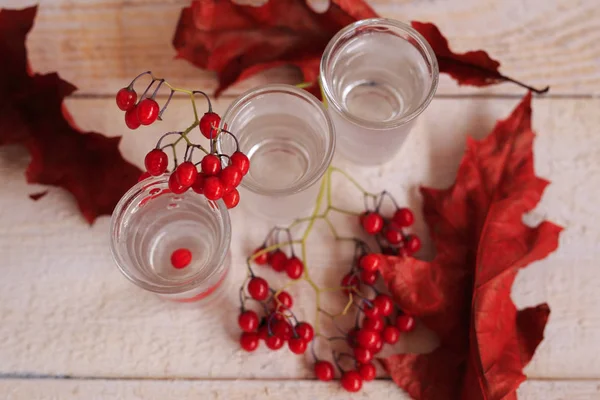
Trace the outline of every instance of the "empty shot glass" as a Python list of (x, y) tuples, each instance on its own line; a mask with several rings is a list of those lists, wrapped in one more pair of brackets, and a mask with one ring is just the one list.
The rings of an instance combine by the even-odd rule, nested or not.
[(166, 299), (184, 302), (191, 302), (215, 297), (222, 287), (230, 266), (230, 257), (229, 252), (231, 237), (230, 221), (226, 205), (221, 201), (214, 202), (190, 190), (183, 194), (173, 194), (168, 187), (168, 175), (145, 179), (133, 186), (121, 199), (114, 210), (111, 221), (111, 251), (117, 265), (123, 274), (132, 282), (141, 288), (157, 294)]
[(337, 148), (344, 157), (358, 164), (375, 165), (384, 163), (393, 158), (403, 144), (417, 116), (423, 112), (433, 98), (437, 87), (439, 74), (437, 61), (433, 51), (425, 39), (413, 28), (396, 20), (378, 18), (359, 21), (344, 28), (333, 37), (325, 49), (320, 65), (320, 82), (337, 135)]
[[(222, 117), (221, 128), (231, 131), (236, 137), (241, 151), (247, 154), (250, 160), (250, 169), (242, 182), (241, 203), (262, 217), (281, 223), (295, 218), (313, 207), (319, 188), (319, 182), (330, 164), (335, 148), (335, 137), (333, 125), (322, 103), (308, 92), (291, 85), (275, 84), (260, 87), (246, 92), (231, 104)], [(220, 134), (218, 148), (220, 153), (230, 154), (236, 150), (236, 141), (229, 135)]]

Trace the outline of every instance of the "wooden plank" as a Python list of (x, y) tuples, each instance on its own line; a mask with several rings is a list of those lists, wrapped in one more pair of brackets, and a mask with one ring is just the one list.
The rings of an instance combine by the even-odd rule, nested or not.
[[(9, 380), (0, 380), (0, 393), (4, 393), (6, 400), (85, 399), (120, 400), (139, 399), (150, 400), (177, 399), (186, 400), (197, 399), (216, 400), (225, 399), (230, 400), (292, 398), (300, 400), (327, 399), (335, 400), (347, 399), (349, 394), (345, 392), (335, 383), (326, 383), (314, 381), (171, 381), (67, 380)], [(523, 383), (519, 390), (519, 400), (589, 400), (600, 399), (600, 381), (530, 381)], [(352, 395), (352, 399), (381, 399), (390, 398), (407, 400), (411, 398), (389, 381), (374, 381), (366, 384), (360, 392)]]
[[(263, 350), (248, 355), (237, 349), (237, 288), (244, 278), (244, 258), (262, 239), (270, 225), (241, 207), (233, 211), (233, 269), (227, 299), (215, 307), (166, 303), (130, 285), (115, 268), (108, 252), (108, 218), (101, 218), (91, 227), (87, 227), (69, 195), (56, 188), (36, 203), (26, 197), (44, 188), (39, 185), (26, 185), (23, 176), (27, 161), (26, 153), (3, 148), (0, 152), (0, 175), (4, 179), (0, 198), (0, 253), (3, 257), (0, 296), (0, 373), (25, 373), (105, 377), (292, 378), (309, 376), (310, 358), (296, 357), (286, 350), (275, 353)], [(600, 194), (600, 137), (598, 133), (600, 100), (534, 99), (534, 125), (538, 133), (535, 145), (538, 174), (553, 181), (530, 220), (546, 217), (566, 227), (559, 251), (520, 274), (512, 295), (520, 307), (547, 301), (553, 309), (546, 336), (527, 372), (533, 378), (600, 378), (600, 361), (594, 350), (600, 341), (600, 315), (599, 298), (600, 276), (596, 268), (600, 253), (599, 209), (595, 203)], [(377, 168), (357, 168), (336, 157), (334, 164), (343, 168), (372, 190), (389, 189), (400, 203), (419, 209), (418, 184), (443, 187), (451, 183), (464, 148), (466, 133), (480, 138), (488, 132), (496, 119), (507, 115), (517, 102), (513, 99), (435, 99), (417, 124), (398, 157), (388, 164)], [(191, 114), (183, 99), (176, 99), (163, 122), (127, 134), (122, 115), (108, 99), (73, 99), (68, 102), (77, 122), (84, 128), (114, 134), (125, 133), (121, 148), (126, 156), (139, 164), (161, 132), (184, 127)], [(336, 246), (321, 227), (310, 241), (309, 259), (315, 280), (335, 286), (348, 265), (351, 250)], [(291, 291), (297, 299), (295, 309), (300, 319), (313, 319), (313, 293), (308, 285), (299, 284)], [(335, 190), (336, 203), (359, 210), (361, 196), (340, 181)], [(395, 351), (417, 350), (426, 351), (431, 345), (427, 336), (408, 334)], [(425, 227), (419, 216), (415, 231), (426, 237)], [(223, 99), (214, 106), (221, 113), (228, 103)], [(353, 226), (349, 220), (340, 220), (341, 226)], [(265, 272), (273, 283), (283, 281)]]
[[(459, 51), (484, 49), (503, 63), (502, 71), (506, 74), (538, 87), (551, 85), (553, 95), (600, 95), (600, 69), (598, 63), (600, 48), (596, 44), (600, 38), (600, 11), (596, 0), (580, 0), (575, 7), (570, 0), (535, 2), (523, 0), (501, 0), (431, 1), (407, 0), (400, 2), (389, 0), (370, 0), (371, 4), (381, 15), (402, 20), (434, 21), (448, 37), (453, 48)], [(199, 70), (182, 60), (172, 60), (175, 54), (171, 42), (181, 8), (190, 3), (186, 0), (157, 1), (133, 0), (88, 0), (75, 2), (68, 0), (42, 0), (38, 19), (28, 41), (31, 64), (37, 72), (59, 71), (61, 76), (77, 85), (82, 95), (99, 94), (112, 95), (139, 73), (149, 69), (179, 85), (213, 90), (215, 86), (214, 73)], [(460, 88), (444, 75), (437, 93), (445, 95), (522, 93), (522, 89), (506, 84), (484, 89)], [(279, 68), (232, 88), (227, 94), (234, 95), (250, 87), (267, 82), (297, 82), (297, 72), (289, 68)], [(38, 1), (8, 0), (3, 2), (4, 7), (21, 7)]]

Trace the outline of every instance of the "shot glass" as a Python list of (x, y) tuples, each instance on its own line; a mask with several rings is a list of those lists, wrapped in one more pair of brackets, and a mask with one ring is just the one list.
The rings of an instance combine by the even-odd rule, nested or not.
[(390, 19), (366, 19), (352, 24), (337, 33), (327, 45), (320, 63), (320, 81), (329, 112), (338, 136), (338, 150), (346, 158), (361, 165), (375, 165), (385, 163), (394, 157), (401, 147), (416, 119), (426, 108), (434, 96), (437, 87), (439, 71), (435, 55), (427, 41), (415, 30), (406, 24)]
[[(111, 251), (117, 265), (126, 278), (141, 288), (157, 294), (165, 299), (183, 302), (190, 302), (217, 297), (230, 267), (230, 257), (229, 252), (231, 237), (230, 221), (226, 206), (222, 201), (214, 202), (192, 191), (177, 195), (168, 190), (168, 174), (143, 180), (131, 188), (121, 199), (114, 210), (111, 221)], [(177, 257), (175, 263), (172, 257)]]
[[(319, 188), (319, 181), (330, 164), (335, 148), (335, 135), (333, 125), (322, 103), (310, 93), (291, 85), (274, 84), (260, 87), (245, 93), (231, 104), (222, 117), (221, 128), (226, 128), (236, 136), (241, 150), (247, 154), (250, 160), (250, 169), (242, 182), (241, 203), (262, 217), (279, 223), (286, 222), (301, 215), (313, 207)], [(220, 152), (230, 154), (236, 149), (235, 139), (228, 135), (220, 135), (218, 146)]]

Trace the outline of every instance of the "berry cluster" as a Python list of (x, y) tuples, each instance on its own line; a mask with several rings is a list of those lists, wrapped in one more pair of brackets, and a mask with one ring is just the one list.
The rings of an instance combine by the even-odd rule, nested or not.
[[(212, 111), (212, 106), (209, 97), (202, 91), (190, 91), (173, 88), (163, 79), (157, 79), (148, 71), (137, 76), (128, 86), (119, 90), (116, 97), (117, 106), (125, 112), (125, 123), (131, 129), (136, 129), (143, 125), (149, 125), (160, 119), (166, 110), (175, 92), (182, 92), (189, 95), (192, 103), (195, 120), (187, 130), (180, 132), (168, 132), (159, 139), (155, 147), (145, 157), (144, 164), (147, 171), (140, 177), (140, 181), (151, 176), (159, 176), (169, 172), (169, 157), (164, 150), (171, 147), (173, 155), (173, 167), (170, 173), (168, 186), (171, 192), (178, 194), (184, 193), (190, 189), (212, 201), (222, 199), (228, 208), (234, 208), (239, 202), (240, 196), (237, 188), (250, 169), (250, 162), (247, 156), (239, 150), (239, 145), (235, 136), (227, 130), (219, 127), (221, 120), (218, 114)], [(230, 155), (218, 153), (216, 149), (216, 141), (222, 133), (229, 135), (236, 141), (236, 151)], [(208, 149), (190, 141), (188, 134), (198, 126), (201, 133), (210, 143)], [(152, 79), (139, 99), (133, 85), (137, 80), (148, 74)], [(208, 110), (199, 120), (195, 99), (196, 94), (202, 94), (208, 103)], [(163, 84), (170, 88), (170, 94), (162, 109), (156, 100), (156, 95)], [(183, 140), (186, 144), (183, 162), (178, 163), (176, 146)], [(199, 150), (203, 155), (201, 159), (194, 158), (195, 150)], [(163, 140), (168, 137), (175, 139), (164, 145)], [(150, 96), (149, 91), (157, 84)]]
[[(313, 368), (316, 378), (323, 381), (334, 380), (338, 369), (341, 386), (349, 392), (358, 392), (365, 382), (375, 379), (378, 369), (375, 363), (375, 356), (387, 345), (392, 346), (397, 343), (402, 334), (412, 331), (416, 324), (415, 318), (399, 309), (378, 279), (383, 253), (404, 257), (418, 251), (421, 243), (416, 235), (403, 232), (414, 223), (414, 215), (409, 209), (399, 207), (389, 193), (370, 194), (362, 190), (366, 200), (372, 199), (376, 207), (361, 213), (353, 213), (328, 205), (324, 212), (319, 213), (318, 206), (312, 217), (296, 221), (286, 228), (273, 228), (262, 245), (258, 247), (248, 259), (248, 278), (240, 289), (241, 308), (238, 323), (242, 331), (239, 344), (246, 351), (256, 351), (262, 339), (268, 349), (279, 350), (286, 342), (293, 353), (303, 354), (309, 347), (314, 361)], [(350, 270), (342, 276), (339, 288), (320, 288), (312, 280), (304, 261), (295, 255), (294, 246), (301, 246), (301, 254), (305, 254), (306, 238), (316, 220), (325, 220), (335, 239), (354, 242), (354, 255)], [(293, 297), (284, 289), (303, 280), (307, 281), (316, 292), (338, 292), (348, 300), (342, 312), (334, 315), (321, 308), (318, 295), (316, 318), (313, 324), (304, 321), (300, 322), (292, 311)], [(328, 218), (330, 210), (355, 216), (366, 236), (364, 240), (357, 237), (341, 238)], [(256, 274), (254, 266), (258, 266), (267, 274), (267, 269), (286, 273), (291, 280), (279, 290), (272, 289), (266, 279)], [(317, 340), (342, 343), (346, 350), (331, 347), (331, 357), (319, 357), (315, 352), (315, 344)], [(319, 322), (322, 317), (330, 318), (338, 332), (335, 336), (328, 336), (320, 331)], [(385, 218), (381, 210), (383, 199), (390, 199), (396, 208), (390, 218)], [(292, 229), (305, 222), (309, 224), (301, 240), (293, 240)], [(351, 326), (341, 327), (336, 318), (355, 312)], [(332, 167), (326, 175), (323, 185), (330, 191), (331, 172), (342, 172)], [(249, 302), (259, 303), (258, 312), (249, 308)], [(279, 241), (281, 232), (285, 234), (286, 241)], [(326, 193), (322, 187), (320, 198)]]

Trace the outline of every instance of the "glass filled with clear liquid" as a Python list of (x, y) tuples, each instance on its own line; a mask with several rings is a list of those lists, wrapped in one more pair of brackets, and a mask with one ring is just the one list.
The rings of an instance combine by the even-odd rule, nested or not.
[(116, 263), (123, 274), (136, 285), (167, 299), (183, 302), (190, 302), (215, 297), (222, 285), (230, 266), (229, 250), (231, 238), (230, 220), (225, 204), (221, 201), (213, 202), (191, 190), (179, 195), (173, 194), (168, 188), (168, 175), (145, 179), (132, 187), (121, 199), (114, 210), (111, 221), (111, 250)]
[[(241, 203), (262, 217), (281, 223), (297, 217), (307, 210), (313, 208), (319, 187), (318, 183), (331, 162), (335, 147), (335, 137), (333, 125), (322, 103), (311, 94), (294, 86), (277, 84), (263, 86), (246, 92), (230, 105), (222, 117), (221, 128), (227, 129), (235, 134), (241, 151), (247, 154), (250, 160), (250, 168), (242, 183)], [(220, 135), (218, 146), (220, 153), (230, 154), (236, 150), (236, 141), (228, 135)]]
[(369, 165), (381, 164), (392, 159), (401, 147), (417, 117), (425, 110), (435, 94), (439, 74), (437, 60), (429, 44), (420, 34), (408, 25), (389, 19), (367, 19), (351, 24), (336, 34), (328, 44), (321, 60), (319, 77), (330, 115), (336, 128), (339, 152), (346, 158), (358, 164)]

